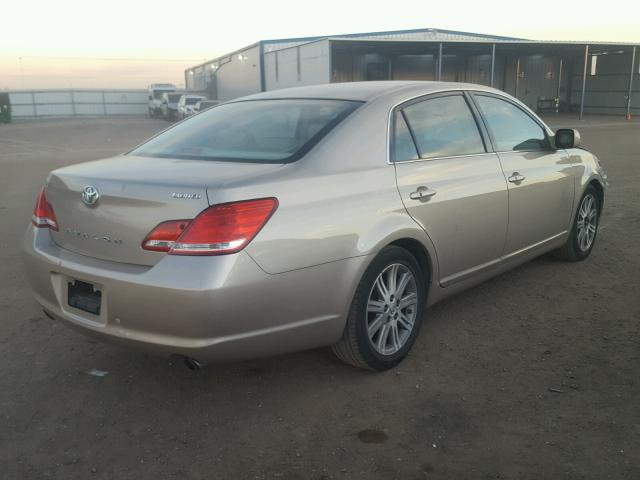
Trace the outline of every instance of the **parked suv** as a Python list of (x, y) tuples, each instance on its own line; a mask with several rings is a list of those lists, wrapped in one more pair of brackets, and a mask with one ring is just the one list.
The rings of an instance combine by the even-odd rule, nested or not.
[(198, 113), (199, 112), (207, 109), (220, 103), (218, 100), (203, 100), (198, 102), (197, 102), (194, 107), (194, 113)]
[(186, 118), (188, 116), (192, 115), (195, 111), (194, 109), (196, 104), (203, 100), (206, 100), (206, 97), (199, 95), (187, 94), (183, 94), (178, 102), (177, 115), (179, 120)]
[(178, 117), (178, 105), (179, 101), (183, 94), (179, 92), (166, 92), (162, 94), (161, 101), (161, 114), (164, 119), (168, 121), (175, 121)]
[(378, 371), (398, 365), (414, 344), (427, 306), (549, 251), (570, 262), (587, 259), (594, 246), (607, 183), (605, 173), (594, 155), (581, 148), (578, 132), (569, 128), (553, 132), (522, 103), (498, 90), (471, 84), (428, 82), (365, 82), (304, 87), (258, 94), (223, 104), (185, 120), (124, 155), (62, 168), (50, 174), (40, 194), (23, 244), (26, 273), (38, 301), (47, 314), (96, 337), (167, 355), (182, 355), (192, 368), (208, 361), (242, 359), (330, 345), (342, 361)]

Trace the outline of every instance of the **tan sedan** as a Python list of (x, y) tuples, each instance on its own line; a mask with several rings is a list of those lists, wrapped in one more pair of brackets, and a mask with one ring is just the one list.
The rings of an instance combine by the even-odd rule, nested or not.
[(570, 128), (553, 132), (523, 104), (500, 91), (476, 85), (429, 82), (366, 82), (315, 86), (263, 93), (216, 106), (172, 127), (128, 153), (109, 159), (84, 163), (52, 171), (41, 192), (24, 243), (24, 262), (36, 299), (48, 315), (100, 338), (168, 355), (181, 355), (193, 369), (203, 362), (249, 358), (329, 345), (340, 358), (354, 365), (380, 370), (395, 366), (408, 354), (418, 333), (425, 308), (454, 293), (551, 250), (570, 262), (586, 258), (594, 246), (607, 179), (595, 156), (579, 147), (579, 134)]

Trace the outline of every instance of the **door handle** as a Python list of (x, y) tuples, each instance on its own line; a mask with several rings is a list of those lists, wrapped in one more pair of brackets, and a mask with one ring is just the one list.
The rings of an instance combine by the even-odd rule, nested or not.
[(428, 199), (436, 194), (437, 192), (425, 186), (420, 186), (414, 191), (409, 194), (410, 199), (415, 200)]
[(509, 178), (508, 176), (508, 181), (515, 184), (518, 184), (525, 180), (526, 177), (520, 174), (518, 173), (520, 172), (514, 172)]

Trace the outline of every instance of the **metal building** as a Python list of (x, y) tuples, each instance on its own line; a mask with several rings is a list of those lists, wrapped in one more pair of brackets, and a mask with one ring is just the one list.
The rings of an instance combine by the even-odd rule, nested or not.
[(258, 92), (290, 87), (323, 83), (374, 80), (434, 80), (467, 82), (493, 86), (515, 96), (536, 111), (576, 112), (582, 117), (583, 113), (619, 114), (623, 115), (640, 114), (640, 62), (636, 57), (637, 44), (626, 43), (533, 41), (524, 39), (436, 29), (409, 30), (270, 40), (265, 40), (185, 70), (185, 84), (188, 90), (204, 93), (211, 98), (223, 101)]

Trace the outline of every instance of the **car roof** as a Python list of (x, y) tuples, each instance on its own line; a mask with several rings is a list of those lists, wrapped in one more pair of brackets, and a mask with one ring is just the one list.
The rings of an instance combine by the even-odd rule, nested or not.
[(419, 81), (367, 81), (363, 82), (356, 82), (336, 83), (298, 87), (270, 91), (252, 95), (234, 100), (275, 99), (298, 98), (332, 99), (362, 101), (369, 101), (387, 96), (392, 97), (404, 94), (408, 97), (444, 91), (459, 90), (478, 90), (499, 93), (503, 93), (498, 90), (481, 85), (465, 83), (451, 82)]

